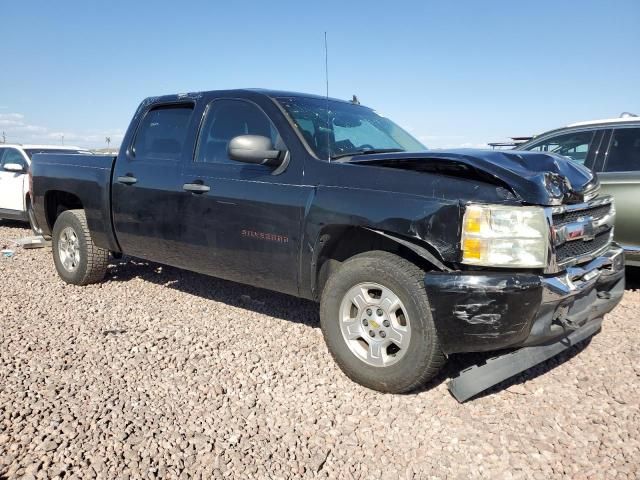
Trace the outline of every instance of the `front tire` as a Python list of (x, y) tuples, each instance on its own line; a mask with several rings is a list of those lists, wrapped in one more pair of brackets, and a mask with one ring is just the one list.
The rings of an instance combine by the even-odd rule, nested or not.
[(425, 272), (414, 264), (396, 255), (382, 251), (374, 251), (357, 255), (349, 259), (328, 279), (322, 294), (320, 310), (321, 327), (328, 347), (337, 364), (350, 379), (366, 387), (383, 392), (402, 393), (414, 390), (425, 383), (437, 374), (445, 362), (433, 321), (423, 281)]
[(52, 234), (52, 246), (54, 261), (58, 274), (65, 282), (76, 285), (85, 285), (99, 282), (103, 279), (107, 269), (109, 256), (108, 250), (97, 247), (91, 238), (86, 219), (85, 212), (81, 210), (68, 210), (61, 213), (56, 220)]

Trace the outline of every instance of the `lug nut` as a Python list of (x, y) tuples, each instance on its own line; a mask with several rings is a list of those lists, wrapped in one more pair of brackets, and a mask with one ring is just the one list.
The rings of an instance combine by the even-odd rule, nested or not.
[(365, 327), (368, 326), (368, 322), (365, 318), (362, 322), (362, 323)]
[(383, 322), (383, 326), (385, 327), (389, 327), (390, 325), (390, 324), (389, 320), (384, 320)]
[(372, 311), (370, 308), (366, 310), (367, 315), (370, 316), (372, 315)]
[(385, 338), (386, 337), (386, 333), (384, 331), (380, 331), (379, 334), (382, 338)]
[(369, 334), (371, 337), (375, 337), (375, 333), (372, 329), (371, 331), (370, 329)]
[(378, 308), (377, 310), (377, 314), (378, 316), (382, 316), (383, 314), (383, 313), (382, 309)]

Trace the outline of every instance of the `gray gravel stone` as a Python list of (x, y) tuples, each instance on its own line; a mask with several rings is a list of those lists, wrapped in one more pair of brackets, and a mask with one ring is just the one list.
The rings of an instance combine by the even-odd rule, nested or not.
[[(317, 305), (294, 298), (137, 260), (114, 261), (104, 283), (83, 288), (66, 285), (56, 275), (49, 249), (36, 250), (17, 249), (14, 258), (0, 260), (0, 478), (167, 478), (259, 478), (402, 479), (461, 478), (529, 479), (582, 478), (635, 479), (640, 475), (640, 333), (637, 322), (640, 312), (639, 274), (634, 279), (621, 305), (605, 319), (603, 331), (586, 346), (573, 349), (462, 406), (450, 396), (443, 381), (455, 370), (455, 360), (431, 387), (410, 395), (383, 395), (355, 385), (338, 370), (327, 351), (319, 329)], [(0, 243), (26, 235), (29, 231), (18, 223), (0, 223)]]

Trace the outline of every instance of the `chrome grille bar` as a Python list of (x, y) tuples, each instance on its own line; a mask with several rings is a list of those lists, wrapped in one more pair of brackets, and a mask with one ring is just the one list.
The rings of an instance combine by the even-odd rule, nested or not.
[(546, 210), (549, 227), (550, 240), (549, 265), (546, 273), (556, 273), (568, 267), (590, 261), (600, 255), (608, 249), (613, 239), (615, 216), (615, 207), (611, 196), (600, 196), (587, 202), (547, 208)]

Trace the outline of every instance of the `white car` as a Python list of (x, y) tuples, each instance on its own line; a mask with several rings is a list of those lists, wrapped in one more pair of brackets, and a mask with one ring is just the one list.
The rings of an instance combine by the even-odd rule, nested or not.
[(32, 155), (39, 153), (90, 153), (82, 149), (72, 146), (38, 145), (0, 144), (0, 220), (5, 219), (24, 221), (29, 221), (29, 213), (30, 206), (28, 173)]

